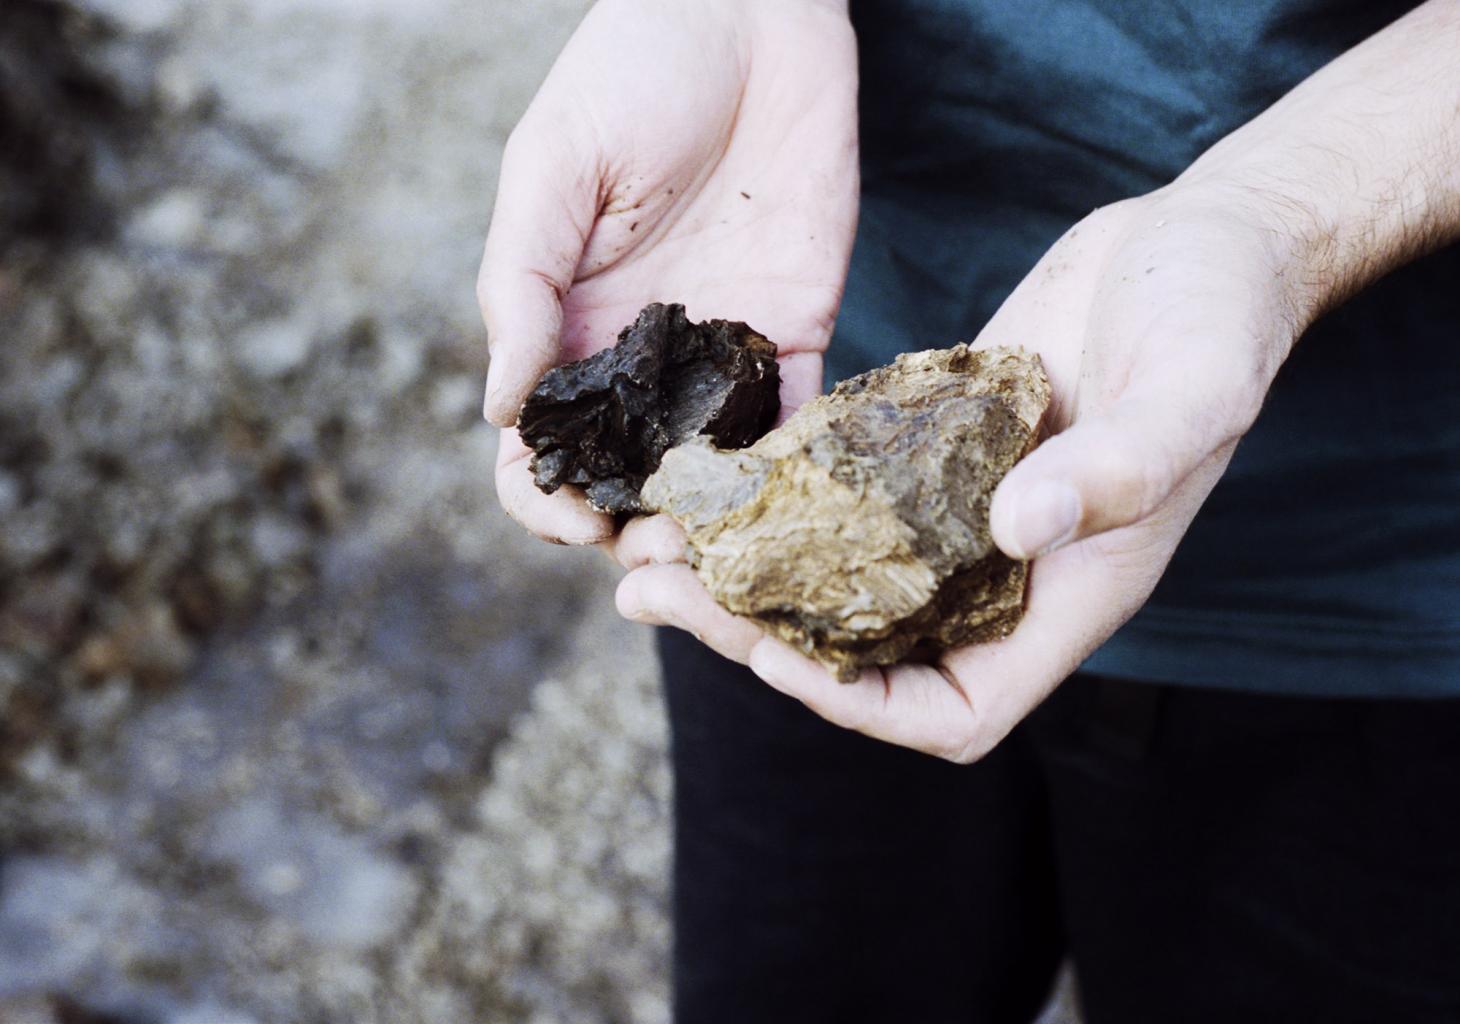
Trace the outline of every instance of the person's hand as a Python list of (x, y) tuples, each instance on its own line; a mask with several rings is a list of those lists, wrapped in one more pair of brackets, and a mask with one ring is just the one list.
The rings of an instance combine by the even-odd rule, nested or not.
[(1026, 616), (1010, 638), (949, 651), (936, 663), (867, 671), (855, 684), (843, 685), (782, 643), (766, 640), (747, 653), (750, 663), (767, 682), (806, 702), (830, 720), (964, 764), (985, 754), (1146, 601), (1195, 515), (1257, 414), (1273, 377), (1295, 339), (1296, 316), (1280, 287), (1276, 252), (1256, 226), (1210, 209), (1191, 209), (1155, 196), (1098, 210), (1055, 244), (980, 335), (978, 345), (1029, 344), (1041, 354), (1053, 385), (1052, 438), (1014, 468), (996, 491), (990, 510), (990, 529), (998, 546), (1012, 557), (1032, 558)]
[(522, 401), (546, 369), (602, 349), (650, 301), (683, 302), (691, 319), (722, 318), (745, 321), (780, 345), (783, 405), (791, 409), (820, 391), (822, 357), (840, 300), (855, 227), (858, 190), (855, 45), (844, 3), (833, 0), (602, 0), (587, 15), (509, 140), (477, 288), (492, 348), (484, 412), (502, 430), (496, 475), (499, 497), (508, 512), (542, 538), (573, 544), (603, 543), (631, 564), (676, 550), (676, 530), (663, 519), (635, 521), (631, 550), (619, 551), (612, 517), (591, 510), (576, 487), (545, 496), (532, 483), (528, 452), (513, 427)]
[(1297, 320), (1277, 272), (1279, 255), (1261, 226), (1203, 203), (1185, 203), (1172, 190), (1102, 208), (1071, 229), (1028, 275), (978, 337), (977, 346), (1022, 345), (1040, 353), (1053, 385), (1052, 437), (1016, 466), (997, 489), (991, 507), (991, 530), (998, 546), (1013, 557), (1033, 558), (1026, 616), (1012, 635), (1002, 641), (952, 650), (933, 665), (909, 664), (865, 671), (856, 683), (841, 684), (820, 666), (715, 605), (686, 565), (641, 564), (618, 589), (619, 608), (632, 619), (682, 626), (835, 723), (962, 763), (987, 751), (1144, 602), (1257, 411), (1276, 370), (1294, 341)]

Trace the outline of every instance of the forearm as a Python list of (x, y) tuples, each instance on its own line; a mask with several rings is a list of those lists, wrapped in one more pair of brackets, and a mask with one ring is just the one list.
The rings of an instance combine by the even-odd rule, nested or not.
[(1171, 186), (1171, 191), (1203, 203), (1229, 205), (1255, 214), (1280, 250), (1298, 330), (1318, 315), (1397, 266), (1460, 238), (1460, 0), (1431, 0), (1315, 73), (1257, 118), (1212, 147)]

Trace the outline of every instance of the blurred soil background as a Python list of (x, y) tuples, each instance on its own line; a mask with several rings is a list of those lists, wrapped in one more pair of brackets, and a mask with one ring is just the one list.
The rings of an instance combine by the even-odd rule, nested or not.
[(612, 615), (612, 575), (601, 556), (532, 544), (500, 513), (490, 488), (494, 437), (478, 416), (486, 350), (471, 290), (503, 142), (587, 0), (4, 0), (0, 21), (0, 1023), (13, 1024), (266, 1024), (270, 1022), (665, 1021), (667, 822), (663, 727), (646, 637)]
[(612, 614), (613, 574), (600, 556), (530, 543), (499, 511), (490, 487), (494, 437), (478, 417), (486, 351), (471, 290), (504, 138), (590, 0), (2, 0), (0, 33), (0, 1024), (424, 1024), (666, 1021), (668, 782), (663, 719), (647, 635)]

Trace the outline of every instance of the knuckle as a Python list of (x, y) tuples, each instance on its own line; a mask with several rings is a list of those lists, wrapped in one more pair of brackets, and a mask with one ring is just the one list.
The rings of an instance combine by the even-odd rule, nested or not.
[(946, 719), (937, 731), (933, 752), (942, 759), (959, 764), (970, 763), (976, 751), (974, 745), (977, 733), (974, 723), (965, 719), (950, 720)]
[(992, 751), (998, 741), (989, 735), (988, 730), (974, 723), (955, 730), (948, 740), (944, 755), (945, 759), (960, 765), (968, 765), (980, 761)]
[(1166, 460), (1156, 445), (1144, 451), (1127, 442), (1104, 445), (1101, 449), (1099, 471), (1103, 496), (1102, 509), (1093, 510), (1099, 518), (1112, 522), (1129, 523), (1148, 515), (1164, 494), (1163, 481), (1166, 475)]
[(1130, 213), (1130, 205), (1134, 200), (1126, 199), (1112, 202), (1096, 207), (1084, 217), (1066, 234), (1065, 238), (1073, 238), (1078, 234), (1096, 234), (1108, 231), (1124, 224)]
[(870, 702), (858, 701), (848, 701), (844, 707), (833, 709), (825, 704), (815, 710), (824, 717), (845, 728), (866, 735), (872, 735), (877, 716), (873, 712)]
[(955, 764), (964, 765), (970, 765), (982, 759), (988, 751), (974, 737), (958, 737), (944, 750), (943, 758)]
[(1185, 467), (1188, 460), (1172, 450), (1168, 444), (1155, 444), (1143, 462), (1137, 487), (1139, 495), (1137, 517), (1143, 518), (1155, 511), (1166, 499), (1179, 481), (1185, 474)]
[(1213, 449), (1236, 442), (1250, 430), (1261, 411), (1265, 395), (1262, 388), (1244, 381), (1225, 389), (1222, 394), (1214, 399), (1209, 414), (1211, 431), (1214, 436)]

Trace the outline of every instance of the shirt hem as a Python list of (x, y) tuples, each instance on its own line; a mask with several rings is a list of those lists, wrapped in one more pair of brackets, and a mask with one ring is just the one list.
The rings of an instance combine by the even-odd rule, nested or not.
[(1225, 615), (1220, 618), (1148, 606), (1092, 655), (1081, 667), (1086, 671), (1115, 678), (1225, 690), (1299, 696), (1422, 699), (1460, 697), (1460, 629), (1412, 625), (1370, 626), (1313, 616), (1273, 618), (1256, 615)]

